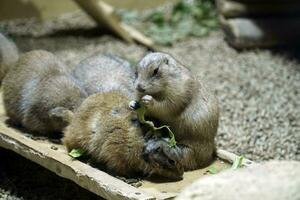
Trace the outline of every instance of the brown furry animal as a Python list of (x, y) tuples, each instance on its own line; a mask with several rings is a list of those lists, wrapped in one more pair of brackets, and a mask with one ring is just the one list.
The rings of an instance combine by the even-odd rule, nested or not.
[(19, 57), (18, 50), (15, 44), (4, 36), (4, 35), (0, 33), (0, 81), (3, 79), (10, 67), (12, 67), (17, 61)]
[(105, 55), (97, 53), (80, 62), (74, 69), (73, 74), (75, 78), (79, 80), (82, 84), (88, 95), (116, 90), (120, 91), (124, 95), (133, 97), (134, 91), (134, 70), (131, 68), (130, 63), (116, 56), (110, 55)]
[(155, 162), (148, 162), (143, 158), (145, 141), (140, 125), (139, 126), (135, 112), (131, 111), (128, 106), (129, 99), (118, 91), (113, 91), (105, 93), (99, 93), (88, 97), (82, 104), (74, 116), (72, 123), (66, 129), (63, 141), (69, 152), (73, 149), (81, 149), (95, 161), (105, 166), (109, 172), (117, 175), (129, 177), (139, 173), (146, 175), (157, 175), (173, 179), (180, 179), (183, 173), (183, 169), (175, 156), (169, 160), (170, 165), (162, 165)]
[(218, 126), (219, 114), (218, 103), (216, 97), (185, 67), (168, 54), (162, 53), (150, 53), (140, 60), (137, 66), (136, 94), (138, 99), (142, 101), (147, 106), (146, 116), (160, 121), (162, 124), (170, 126), (175, 135), (179, 148), (170, 148), (164, 140), (154, 139), (149, 145), (147, 153), (150, 155), (158, 149), (163, 149), (161, 156), (166, 156), (170, 158), (176, 153), (182, 156), (181, 162), (185, 170), (191, 170), (207, 166), (213, 160), (215, 153), (215, 144), (214, 139), (216, 135)]
[(15, 124), (23, 126), (31, 132), (38, 134), (50, 136), (55, 132), (61, 132), (68, 123), (71, 118), (72, 113), (81, 103), (87, 96), (85, 91), (80, 86), (76, 80), (68, 73), (65, 65), (55, 56), (49, 52), (41, 50), (35, 50), (22, 55), (14, 67), (9, 70), (2, 83), (3, 89), (4, 106), (8, 116)]

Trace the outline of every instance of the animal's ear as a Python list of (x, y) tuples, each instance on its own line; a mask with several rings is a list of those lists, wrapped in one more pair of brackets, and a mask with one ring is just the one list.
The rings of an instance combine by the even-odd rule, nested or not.
[(49, 117), (54, 120), (56, 121), (60, 121), (65, 122), (68, 124), (72, 121), (74, 114), (72, 111), (66, 108), (62, 107), (58, 107), (51, 109), (48, 113)]

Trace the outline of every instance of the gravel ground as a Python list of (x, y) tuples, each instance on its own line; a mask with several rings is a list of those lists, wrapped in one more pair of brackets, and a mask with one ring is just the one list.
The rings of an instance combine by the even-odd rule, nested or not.
[[(278, 51), (262, 50), (239, 52), (229, 47), (224, 40), (221, 32), (216, 32), (205, 38), (190, 38), (177, 43), (172, 47), (162, 48), (163, 51), (170, 53), (184, 64), (190, 67), (193, 72), (214, 88), (220, 101), (221, 115), (220, 124), (217, 141), (219, 147), (244, 156), (255, 161), (261, 161), (273, 159), (300, 160), (300, 65), (299, 54), (282, 50)], [(22, 53), (34, 49), (45, 49), (54, 53), (71, 66), (73, 66), (81, 60), (97, 51), (116, 54), (134, 62), (141, 58), (148, 51), (143, 47), (135, 44), (129, 45), (115, 38), (104, 33), (87, 17), (80, 12), (65, 16), (59, 19), (50, 21), (42, 24), (32, 20), (25, 22), (21, 21), (17, 22), (0, 23), (0, 29), (8, 33), (15, 41)], [(26, 190), (23, 186), (3, 187), (3, 180), (18, 180), (20, 172), (10, 173), (5, 167), (6, 163), (1, 161), (0, 165), (4, 165), (2, 174), (6, 174), (6, 179), (0, 179), (0, 200), (2, 198), (1, 193), (10, 194), (6, 199), (13, 199), (13, 195), (20, 197), (15, 190)], [(50, 194), (41, 199), (53, 199)], [(28, 184), (32, 183), (29, 176)], [(53, 187), (53, 191), (58, 190)], [(22, 162), (26, 162), (23, 158)]]

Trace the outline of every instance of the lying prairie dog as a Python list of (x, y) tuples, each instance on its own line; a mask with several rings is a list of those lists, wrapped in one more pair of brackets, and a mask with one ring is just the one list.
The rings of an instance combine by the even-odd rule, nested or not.
[(61, 132), (65, 126), (69, 123), (72, 117), (72, 113), (81, 103), (87, 96), (86, 92), (82, 89), (77, 81), (67, 72), (67, 68), (56, 56), (49, 52), (41, 50), (35, 50), (22, 55), (16, 64), (9, 70), (2, 83), (4, 104), (6, 112), (14, 124), (23, 126), (29, 131), (35, 134), (50, 136), (57, 132)]
[[(64, 132), (63, 142), (66, 146), (68, 151), (75, 149), (80, 149), (95, 162), (105, 166), (107, 170), (115, 175), (130, 177), (139, 174), (151, 176), (156, 175), (178, 180), (182, 178), (183, 172), (183, 168), (177, 161), (176, 154), (171, 158), (163, 157), (166, 161), (163, 165), (153, 160), (149, 160), (149, 156), (144, 159), (144, 152), (145, 148), (149, 148), (143, 134), (142, 129), (139, 124), (135, 112), (131, 111), (128, 106), (129, 98), (121, 94), (121, 91), (112, 91), (110, 92), (94, 94), (86, 99), (75, 114), (71, 123)], [(152, 153), (150, 158), (158, 156), (162, 158), (161, 152)]]
[(158, 149), (164, 149), (164, 156), (170, 157), (175, 153), (182, 156), (180, 161), (185, 170), (192, 170), (206, 166), (210, 164), (214, 158), (215, 154), (215, 138), (218, 128), (219, 114), (218, 101), (212, 92), (184, 66), (167, 53), (150, 53), (140, 60), (137, 66), (137, 78), (135, 82), (136, 90), (136, 98), (146, 106), (147, 110), (146, 115), (151, 119), (159, 120), (164, 125), (168, 125), (174, 133), (179, 148), (167, 148), (167, 143), (160, 139), (153, 139), (149, 146), (147, 153), (150, 155)]
[(74, 77), (79, 80), (82, 84), (88, 95), (116, 90), (120, 91), (124, 95), (133, 97), (134, 91), (134, 84), (133, 86), (134, 78), (134, 71), (131, 67), (129, 62), (123, 59), (113, 55), (97, 53), (83, 60), (74, 68), (73, 73)]

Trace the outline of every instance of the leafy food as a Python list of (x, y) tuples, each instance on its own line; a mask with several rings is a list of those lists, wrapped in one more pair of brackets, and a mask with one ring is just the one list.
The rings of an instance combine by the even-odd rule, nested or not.
[(211, 166), (206, 170), (211, 174), (215, 174), (219, 173), (219, 170), (213, 166)]
[(164, 129), (167, 129), (168, 133), (170, 138), (169, 143), (170, 146), (173, 147), (176, 145), (176, 142), (174, 134), (170, 128), (169, 126), (165, 125), (159, 127), (155, 127), (154, 123), (151, 121), (149, 121), (145, 120), (146, 107), (141, 103), (139, 103), (139, 107), (136, 109), (134, 110), (136, 111), (138, 116), (138, 120), (142, 123), (148, 125), (154, 132), (157, 131)]
[(241, 167), (242, 166), (242, 162), (244, 158), (243, 156), (237, 156), (234, 161), (231, 167), (231, 169), (235, 170)]
[(69, 153), (68, 155), (72, 157), (73, 158), (78, 158), (82, 156), (84, 152), (82, 149), (72, 149)]

